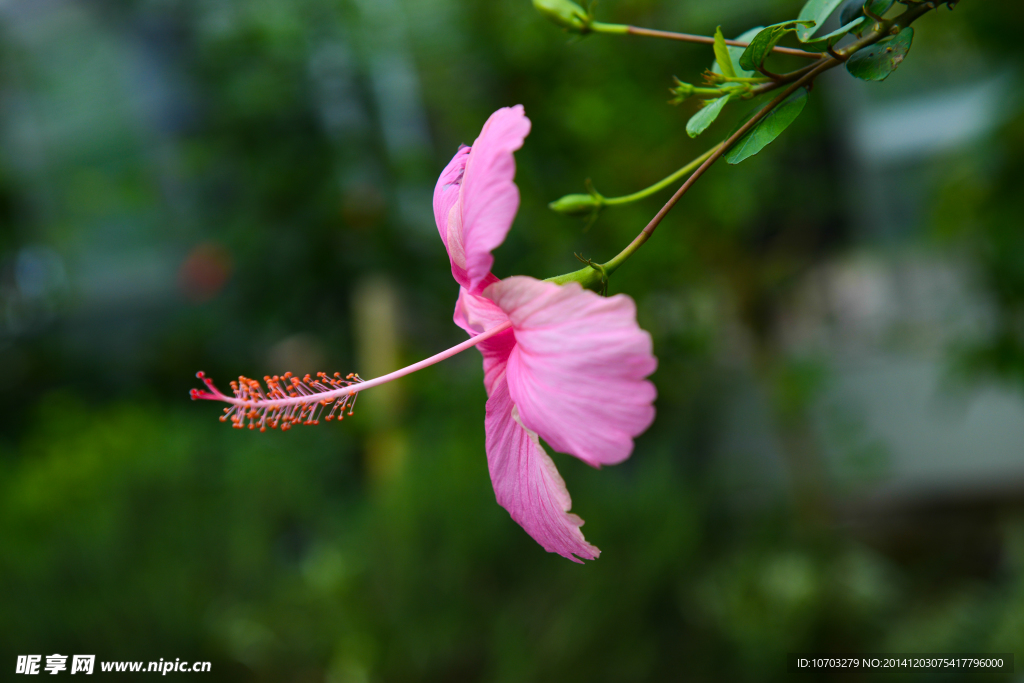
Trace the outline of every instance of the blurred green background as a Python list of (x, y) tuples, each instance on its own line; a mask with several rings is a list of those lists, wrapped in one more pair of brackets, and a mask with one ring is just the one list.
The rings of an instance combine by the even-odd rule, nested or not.
[[(662, 178), (721, 138), (736, 119), (733, 111), (698, 141), (683, 132), (695, 103), (667, 106), (672, 75), (694, 82), (712, 60), (711, 48), (630, 37), (593, 37), (573, 42), (521, 0), (8, 0), (0, 4), (0, 663), (11, 675), (17, 654), (95, 654), (99, 660), (209, 660), (214, 681), (759, 681), (787, 679), (786, 652), (1024, 652), (1024, 169), (1024, 112), (1019, 93), (1024, 5), (970, 0), (922, 18), (909, 59), (885, 83), (859, 83), (840, 70), (820, 79), (800, 120), (764, 152), (737, 167), (714, 167), (612, 281), (611, 291), (633, 295), (657, 353), (658, 418), (626, 464), (597, 472), (567, 456), (554, 456), (601, 558), (582, 567), (545, 552), (495, 504), (483, 450), (484, 394), (479, 356), (474, 351), (366, 395), (345, 423), (261, 435), (221, 425), (217, 406), (187, 400), (199, 369), (225, 386), (233, 376), (326, 370), (375, 376), (463, 340), (451, 317), (457, 291), (433, 223), (431, 193), (439, 171), (497, 107), (523, 103), (534, 127), (517, 159), (522, 205), (509, 239), (496, 253), (495, 274), (555, 275), (578, 267), (574, 252), (605, 261), (633, 237), (667, 196), (608, 211), (592, 226), (552, 214), (545, 204), (592, 181), (606, 197), (629, 193)], [(606, 0), (596, 7), (601, 20), (708, 34), (720, 23), (727, 35), (796, 16), (797, 2)], [(915, 680), (964, 680), (962, 672)], [(842, 680), (885, 679), (855, 671)]]

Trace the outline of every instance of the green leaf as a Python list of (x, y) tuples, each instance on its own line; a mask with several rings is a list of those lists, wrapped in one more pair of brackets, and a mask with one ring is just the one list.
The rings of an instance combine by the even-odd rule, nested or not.
[(863, 0), (846, 0), (843, 4), (840, 10), (840, 23), (844, 25), (854, 20), (859, 17), (865, 17), (862, 10)]
[(725, 158), (729, 164), (736, 164), (756, 154), (776, 138), (795, 120), (802, 110), (806, 102), (807, 92), (805, 88), (800, 88), (769, 113), (749, 131), (726, 153)]
[(733, 66), (729, 50), (721, 30), (721, 25), (716, 30), (714, 37), (714, 42), (713, 46), (716, 62), (724, 76), (735, 78), (737, 75)]
[(847, 0), (840, 10), (840, 23), (845, 25), (860, 17), (866, 17), (863, 11), (863, 7), (866, 3), (870, 12), (876, 16), (883, 16), (892, 6), (895, 0)]
[(705, 130), (718, 116), (732, 95), (725, 95), (712, 101), (702, 108), (691, 117), (687, 123), (686, 128), (686, 132), (691, 138), (695, 138)]
[(809, 20), (815, 23), (809, 27), (802, 27), (797, 29), (797, 37), (801, 42), (805, 42), (811, 37), (842, 1), (843, 0), (808, 0), (798, 15), (798, 20)]
[[(734, 70), (737, 76), (744, 78), (752, 76), (755, 72), (743, 69), (739, 64), (739, 59), (746, 48), (740, 47), (728, 46), (728, 50)], [(736, 37), (735, 40), (741, 42), (750, 42), (764, 27), (759, 26), (751, 29)], [(712, 72), (724, 75), (717, 61), (711, 68)]]
[(882, 16), (894, 5), (894, 0), (872, 0), (866, 3), (870, 12), (876, 16)]
[(867, 21), (866, 17), (862, 16), (855, 19), (849, 23), (830, 33), (815, 40), (810, 41), (803, 43), (803, 48), (809, 51), (816, 52), (822, 52), (835, 45), (845, 35)]
[(889, 36), (868, 47), (854, 53), (846, 62), (846, 67), (850, 74), (863, 80), (874, 81), (881, 81), (888, 77), (903, 61), (910, 49), (912, 43), (914, 32), (912, 27), (907, 27), (895, 36)]
[(769, 26), (761, 30), (751, 41), (749, 45), (742, 54), (739, 61), (741, 68), (748, 70), (757, 70), (776, 44), (788, 33), (795, 31), (802, 26), (814, 26), (814, 22), (793, 20)]

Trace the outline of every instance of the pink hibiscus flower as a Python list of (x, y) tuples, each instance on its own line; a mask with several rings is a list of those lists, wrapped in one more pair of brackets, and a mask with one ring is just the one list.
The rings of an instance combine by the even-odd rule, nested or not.
[(439, 177), (434, 194), (435, 219), (450, 257), (453, 276), (461, 286), (454, 321), (473, 337), (509, 322), (512, 326), (477, 345), (483, 354), (487, 400), (485, 422), (487, 463), (498, 503), (545, 549), (576, 561), (596, 558), (600, 551), (583, 538), (581, 518), (569, 512), (572, 503), (563, 481), (538, 439), (595, 467), (619, 463), (630, 456), (634, 437), (645, 431), (654, 419), (655, 387), (645, 379), (656, 367), (650, 336), (638, 327), (633, 300), (622, 294), (605, 299), (575, 283), (560, 285), (523, 276), (498, 279), (490, 271), (493, 261), (490, 251), (504, 241), (518, 208), (519, 194), (513, 180), (515, 169), (513, 152), (520, 148), (531, 126), (520, 105), (494, 112), (471, 147), (462, 147)]
[(605, 299), (573, 282), (561, 286), (521, 275), (500, 280), (490, 272), (494, 260), (490, 252), (504, 241), (519, 206), (513, 152), (520, 148), (531, 125), (520, 106), (498, 110), (490, 117), (472, 147), (462, 147), (441, 174), (434, 192), (434, 209), (439, 232), (449, 254), (453, 276), (461, 287), (453, 319), (471, 335), (468, 341), (407, 367), (366, 382), (356, 375), (265, 377), (266, 390), (257, 381), (241, 377), (232, 386), (234, 396), (223, 395), (203, 373), (197, 373), (207, 390), (192, 390), (192, 397), (229, 403), (221, 419), (249, 429), (283, 428), (351, 415), (357, 392), (397, 379), (475, 346), (482, 351), (486, 392), (485, 449), (497, 501), (543, 548), (577, 562), (598, 557), (600, 551), (585, 540), (580, 528), (584, 522), (571, 512), (571, 500), (562, 478), (538, 439), (595, 467), (622, 462), (631, 454), (634, 439), (654, 421), (655, 387), (645, 379), (656, 367), (650, 336), (638, 327), (633, 300), (622, 294)]

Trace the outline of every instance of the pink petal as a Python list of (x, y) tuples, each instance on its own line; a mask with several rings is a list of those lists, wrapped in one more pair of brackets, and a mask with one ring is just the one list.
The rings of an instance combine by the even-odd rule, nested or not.
[(462, 220), (460, 199), (462, 182), (470, 148), (462, 145), (456, 154), (442, 172), (435, 187), (433, 201), (435, 219), (441, 238), (450, 257), (453, 276), (460, 285), (468, 286), (469, 280), (465, 267), (465, 257), (462, 239)]
[[(454, 315), (454, 322), (464, 329), (471, 337), (509, 320), (504, 312), (490, 300), (482, 296), (469, 293), (464, 287), (460, 287), (460, 292)], [(484, 382), (488, 397), (492, 394), (495, 382), (503, 375), (508, 358), (515, 344), (515, 338), (511, 328), (477, 345), (483, 356)], [(488, 274), (486, 284), (499, 282), (495, 276)]]
[(509, 356), (507, 375), (509, 390), (524, 426), (540, 435), (556, 450), (571, 454), (595, 466), (621, 462), (631, 454), (634, 437), (645, 431), (654, 419), (655, 387), (644, 379), (656, 369), (650, 335), (638, 327), (633, 299), (621, 294), (606, 299), (573, 283), (561, 286), (518, 275), (489, 285), (483, 294), (493, 300), (511, 319), (517, 344)]
[[(513, 181), (515, 170), (513, 152), (521, 147), (531, 125), (520, 104), (510, 108), (498, 109), (486, 122), (478, 138), (474, 141), (466, 163), (460, 196), (463, 257), (469, 283), (459, 282), (473, 293), (478, 293), (486, 286), (485, 279), (493, 266), (491, 251), (503, 242), (512, 224), (519, 205), (519, 192)], [(456, 260), (451, 239), (446, 243), (452, 256), (453, 272)]]
[(510, 397), (507, 384), (501, 376), (487, 402), (485, 423), (488, 466), (497, 501), (544, 549), (580, 563), (582, 559), (596, 559), (601, 552), (586, 541), (580, 529), (584, 521), (576, 515), (568, 512), (571, 507), (571, 499), (563, 481), (551, 459), (538, 442), (537, 435), (524, 428), (515, 418), (515, 407)]

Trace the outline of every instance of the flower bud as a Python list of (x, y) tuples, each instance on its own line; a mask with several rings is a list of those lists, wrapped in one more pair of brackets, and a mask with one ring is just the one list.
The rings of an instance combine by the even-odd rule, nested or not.
[(569, 216), (584, 216), (593, 212), (601, 206), (601, 202), (599, 197), (591, 194), (570, 194), (549, 203), (549, 208), (558, 213)]
[(591, 19), (588, 13), (581, 7), (571, 0), (533, 0), (533, 4), (537, 11), (554, 23), (569, 31), (584, 33), (589, 30)]
[(694, 86), (688, 83), (685, 83), (675, 79), (676, 86), (670, 89), (670, 91), (674, 96), (670, 103), (676, 105), (680, 104), (693, 95), (695, 91)]

